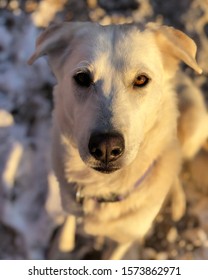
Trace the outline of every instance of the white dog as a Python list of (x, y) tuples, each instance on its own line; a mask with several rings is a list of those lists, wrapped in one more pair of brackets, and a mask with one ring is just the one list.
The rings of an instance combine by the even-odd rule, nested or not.
[[(95, 23), (77, 23), (68, 22), (47, 28), (37, 41), (36, 51), (28, 62), (33, 63), (37, 58), (45, 54), (49, 55), (49, 62), (57, 79), (57, 84), (54, 91), (55, 104), (53, 126), (53, 157), (54, 169), (60, 185), (63, 207), (70, 214), (83, 216), (84, 229), (88, 234), (107, 237), (125, 245), (142, 238), (147, 233), (166, 198), (168, 194), (172, 193), (173, 205), (173, 219), (178, 220), (184, 212), (184, 199), (178, 177), (180, 170), (183, 153), (185, 149), (179, 140), (178, 129), (178, 120), (184, 121), (182, 109), (179, 114), (177, 95), (174, 90), (174, 79), (178, 64), (181, 60), (200, 74), (201, 70), (195, 61), (196, 45), (190, 38), (180, 31), (170, 27), (156, 25), (151, 23), (142, 28), (135, 25), (119, 25), (101, 26)], [(195, 124), (187, 137), (191, 137), (196, 134), (193, 153), (189, 150), (189, 157), (199, 149), (207, 134)], [(197, 111), (204, 123), (208, 123), (204, 106), (199, 101), (202, 110)], [(178, 103), (186, 103), (186, 98)], [(184, 125), (179, 125), (182, 131)]]

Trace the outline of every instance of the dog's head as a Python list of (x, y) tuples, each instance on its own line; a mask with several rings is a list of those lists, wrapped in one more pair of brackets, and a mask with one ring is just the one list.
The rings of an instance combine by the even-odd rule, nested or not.
[(156, 116), (161, 109), (164, 92), (164, 80), (174, 72), (179, 61), (183, 61), (198, 72), (202, 72), (195, 61), (196, 47), (193, 41), (183, 33), (170, 27), (148, 24), (142, 31), (135, 25), (119, 25), (103, 26), (93, 23), (74, 23), (70, 22), (50, 27), (38, 38), (35, 52), (28, 62), (31, 63), (39, 57), (45, 54), (49, 55), (49, 62), (58, 82), (55, 93), (55, 118), (62, 132), (79, 151), (80, 156), (86, 165), (100, 172), (109, 173), (115, 171), (132, 162), (138, 153), (141, 144), (146, 134), (155, 124), (158, 120)]

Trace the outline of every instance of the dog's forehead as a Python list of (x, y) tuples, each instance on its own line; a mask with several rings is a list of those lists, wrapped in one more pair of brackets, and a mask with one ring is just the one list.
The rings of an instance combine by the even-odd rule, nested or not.
[(155, 65), (160, 63), (160, 53), (157, 47), (156, 42), (152, 33), (148, 30), (140, 30), (137, 26), (133, 25), (117, 25), (101, 26), (97, 25), (96, 27), (91, 30), (88, 30), (87, 34), (80, 40), (81, 45), (80, 46), (81, 52), (83, 59), (87, 61), (95, 67), (101, 72), (106, 72), (106, 66), (113, 67), (116, 71), (120, 70), (137, 71), (142, 70), (142, 68), (148, 68), (152, 71), (154, 71)]

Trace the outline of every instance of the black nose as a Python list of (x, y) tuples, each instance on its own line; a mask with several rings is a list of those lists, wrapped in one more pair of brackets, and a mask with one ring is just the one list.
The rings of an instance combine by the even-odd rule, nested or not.
[(123, 153), (125, 148), (123, 136), (119, 133), (96, 133), (91, 135), (88, 146), (90, 154), (97, 160), (103, 163), (107, 164), (118, 159)]

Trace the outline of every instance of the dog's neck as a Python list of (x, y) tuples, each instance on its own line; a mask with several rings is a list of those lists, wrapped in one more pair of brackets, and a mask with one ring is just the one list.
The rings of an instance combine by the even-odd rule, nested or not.
[[(145, 180), (150, 174), (154, 167), (156, 163), (156, 160), (151, 163), (151, 164), (146, 170), (141, 177), (140, 176), (130, 189), (125, 193), (121, 195), (122, 194), (111, 193), (105, 197), (103, 196), (98, 197), (94, 196), (88, 197), (94, 200), (95, 202), (100, 203), (110, 203), (122, 201), (126, 199), (137, 189), (138, 189)], [(82, 187), (78, 187), (78, 189), (76, 195), (76, 201), (81, 204), (82, 204), (85, 198), (86, 197), (82, 195)]]

